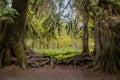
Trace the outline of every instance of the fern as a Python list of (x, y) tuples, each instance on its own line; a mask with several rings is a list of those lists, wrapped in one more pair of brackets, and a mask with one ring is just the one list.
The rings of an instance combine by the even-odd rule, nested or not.
[(6, 6), (6, 7), (1, 8), (0, 6), (0, 21), (6, 21), (8, 23), (14, 23), (14, 22), (13, 18), (17, 17), (15, 16), (20, 14), (14, 9)]

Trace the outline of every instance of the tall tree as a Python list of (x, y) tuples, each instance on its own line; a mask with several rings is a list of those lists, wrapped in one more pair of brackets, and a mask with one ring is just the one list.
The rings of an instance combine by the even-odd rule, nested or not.
[(94, 41), (95, 45), (94, 52), (95, 56), (94, 60), (97, 61), (98, 58), (100, 53), (100, 36), (99, 25), (97, 21), (95, 22), (93, 23), (95, 23), (94, 32), (94, 37), (95, 37)]
[(79, 10), (79, 14), (81, 14), (78, 16), (83, 16), (83, 49), (82, 53), (89, 53), (89, 46), (88, 41), (89, 37), (88, 30), (88, 23), (89, 19), (88, 12), (89, 8), (88, 7), (90, 1), (82, 0), (75, 0), (75, 2), (77, 10)]
[[(118, 7), (120, 7), (120, 5), (116, 5), (116, 3), (115, 2), (117, 1), (115, 1), (111, 2), (110, 0), (106, 1), (104, 1), (100, 0), (99, 3), (100, 7), (104, 8), (104, 12), (106, 9), (108, 12), (108, 13), (104, 15), (105, 14), (101, 15), (104, 16), (102, 21), (99, 21), (102, 23), (101, 28), (102, 30), (100, 32), (101, 36), (100, 37), (101, 42), (100, 46), (102, 51), (101, 50), (101, 54), (99, 54), (99, 58), (97, 60), (97, 68), (103, 69), (108, 72), (112, 72), (110, 73), (117, 71), (118, 71), (118, 70), (120, 67), (119, 58), (120, 54), (120, 50), (119, 49), (120, 45), (118, 41), (120, 40), (119, 31), (120, 29), (118, 25), (120, 24), (119, 20), (118, 22), (114, 21), (119, 19), (118, 15), (119, 17), (119, 12)], [(120, 1), (117, 2), (120, 3)], [(104, 17), (107, 16), (109, 17)], [(114, 17), (116, 18), (113, 18)]]
[[(89, 5), (89, 10), (86, 12), (88, 12), (87, 15), (89, 16), (93, 15), (92, 16), (92, 18), (94, 23), (95, 29), (94, 27), (95, 31), (95, 43), (96, 59), (94, 60), (95, 68), (96, 69), (101, 69), (111, 73), (119, 70), (120, 68), (120, 44), (119, 42), (120, 38), (119, 33), (120, 35), (120, 26), (119, 28), (120, 20), (119, 22), (120, 18), (120, 14), (119, 16), (120, 10), (120, 1), (118, 0), (90, 0), (86, 2), (85, 1), (87, 0), (80, 0), (81, 4), (79, 5), (83, 6), (85, 5), (82, 5), (87, 3), (89, 4), (84, 6), (86, 7), (80, 7), (79, 6), (80, 10), (86, 11), (86, 9)], [(87, 14), (84, 14), (82, 15), (86, 15)], [(77, 1), (79, 0), (75, 0)], [(86, 3), (83, 3), (84, 2)]]
[(96, 18), (94, 18), (95, 24), (95, 32), (98, 32), (94, 34), (96, 35), (95, 38), (95, 42), (96, 40), (95, 46), (96, 44), (96, 50), (99, 50), (95, 52), (97, 56), (95, 60), (95, 69), (103, 69), (104, 71), (112, 73), (118, 71), (120, 68), (120, 62), (119, 64), (120, 58), (119, 59), (120, 55), (120, 43), (118, 42), (120, 39), (120, 35), (119, 37), (120, 31), (119, 33), (120, 27), (118, 25), (120, 24), (119, 19), (120, 14), (119, 16), (119, 14), (120, 10), (117, 8), (120, 8), (120, 5), (117, 3), (120, 3), (120, 1), (114, 0), (116, 1), (108, 0), (107, 1), (99, 0), (98, 4), (91, 7), (93, 8), (91, 10), (97, 14), (92, 16), (96, 16)]
[(83, 31), (83, 49), (82, 53), (89, 53), (89, 46), (88, 42), (89, 38), (88, 27), (88, 20), (85, 20), (88, 19), (89, 18), (84, 19), (83, 24), (84, 22)]
[(15, 57), (17, 60), (17, 61), (21, 68), (26, 69), (28, 65), (27, 62), (26, 55), (25, 57), (25, 52), (23, 44), (25, 32), (26, 25), (25, 27), (26, 21), (26, 19), (28, 7), (29, 0), (13, 0), (12, 7), (12, 8), (16, 9), (16, 11), (20, 14), (15, 16), (17, 17), (13, 18), (14, 22), (13, 24), (8, 24), (10, 25), (6, 24), (4, 27), (4, 33), (1, 40), (0, 41), (0, 66), (9, 65), (10, 65), (11, 59), (11, 57)]

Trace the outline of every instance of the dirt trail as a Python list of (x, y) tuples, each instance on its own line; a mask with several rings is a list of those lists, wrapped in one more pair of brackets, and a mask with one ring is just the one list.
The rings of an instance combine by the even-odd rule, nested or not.
[(70, 66), (64, 66), (60, 67), (57, 67), (54, 69), (49, 68), (51, 67), (45, 68), (30, 68), (26, 70), (24, 70), (24, 71), (17, 67), (10, 67), (4, 68), (0, 68), (0, 80), (120, 80), (120, 75), (116, 74), (106, 74), (102, 72), (93, 72), (93, 71), (89, 69), (85, 69), (82, 67), (77, 68), (73, 68)]

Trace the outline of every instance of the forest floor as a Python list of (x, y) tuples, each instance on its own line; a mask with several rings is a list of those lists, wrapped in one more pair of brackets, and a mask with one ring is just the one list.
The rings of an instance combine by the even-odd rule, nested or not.
[(0, 80), (120, 80), (120, 74), (111, 74), (105, 73), (101, 71), (94, 72), (90, 69), (86, 69), (85, 67), (78, 67), (74, 68), (71, 66), (58, 66), (53, 69), (49, 66), (49, 67), (31, 68), (30, 68), (26, 70), (21, 70), (19, 67), (13, 66), (10, 67), (0, 68)]

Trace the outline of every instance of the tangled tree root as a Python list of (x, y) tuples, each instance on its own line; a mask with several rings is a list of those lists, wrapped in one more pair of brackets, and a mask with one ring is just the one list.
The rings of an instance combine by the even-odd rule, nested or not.
[(89, 63), (93, 60), (91, 56), (87, 53), (86, 53), (79, 55), (65, 59), (64, 58), (63, 63), (68, 64), (75, 65), (73, 66), (80, 65), (85, 65)]
[(72, 57), (64, 59), (58, 60), (53, 57), (45, 55), (40, 55), (35, 52), (29, 48), (27, 47), (25, 47), (27, 59), (28, 59), (29, 66), (32, 67), (36, 68), (42, 66), (48, 65), (52, 65), (52, 67), (55, 67), (57, 65), (64, 65), (62, 64), (70, 65), (74, 65), (72, 66), (76, 67), (76, 65), (84, 65), (90, 63), (92, 61), (92, 57), (88, 54), (84, 53), (86, 54), (79, 55)]
[(27, 47), (25, 47), (26, 54), (28, 61), (29, 66), (31, 67), (35, 67), (44, 66), (48, 64), (50, 64), (51, 58), (50, 56), (37, 54), (36, 52), (31, 49)]

